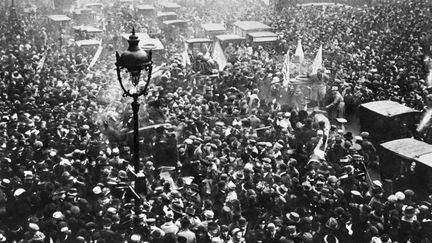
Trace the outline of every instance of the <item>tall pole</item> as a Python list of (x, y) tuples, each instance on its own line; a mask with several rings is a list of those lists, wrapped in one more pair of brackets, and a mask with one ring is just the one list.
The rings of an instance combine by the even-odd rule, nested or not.
[[(135, 180), (135, 184), (134, 188), (137, 193), (139, 190), (139, 137), (139, 133), (138, 126), (139, 128), (138, 113), (140, 105), (138, 102), (138, 95), (134, 94), (133, 97), (132, 107), (133, 113), (133, 118), (134, 138), (133, 142), (134, 146), (133, 151), (133, 155), (134, 171), (136, 175)], [(135, 202), (135, 221), (134, 219), (135, 226), (138, 226), (139, 220), (138, 221), (138, 216), (140, 213), (139, 204), (140, 206), (140, 200), (138, 197)]]

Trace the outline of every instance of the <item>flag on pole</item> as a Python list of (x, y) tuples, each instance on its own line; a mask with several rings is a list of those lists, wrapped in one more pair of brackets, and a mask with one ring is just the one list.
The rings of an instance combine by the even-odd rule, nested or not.
[(322, 56), (322, 45), (321, 45), (317, 53), (312, 65), (312, 73), (314, 74), (318, 72), (318, 69), (322, 68), (323, 57)]
[(88, 69), (89, 71), (91, 67), (92, 68), (95, 65), (101, 54), (103, 49), (102, 44), (102, 40), (99, 45), (99, 47), (96, 52), (90, 64), (89, 65)]
[(301, 40), (299, 40), (298, 43), (294, 56), (298, 58), (300, 63), (302, 63), (304, 60), (304, 54), (301, 42)]
[(45, 63), (47, 56), (48, 52), (46, 50), (43, 55), (43, 56), (38, 63), (36, 70), (37, 70), (37, 73), (40, 73)]
[(217, 63), (219, 66), (219, 71), (222, 71), (225, 67), (227, 64), (227, 60), (223, 51), (221, 45), (219, 41), (217, 41), (214, 48), (213, 53), (213, 58)]
[(286, 54), (282, 69), (282, 72), (284, 80), (283, 83), (284, 87), (287, 87), (289, 85), (290, 79), (290, 72), (289, 68), (290, 62), (290, 50), (288, 50), (287, 54)]
[(182, 66), (185, 67), (189, 65), (191, 65), (191, 61), (189, 55), (187, 51), (188, 50), (187, 45), (186, 43), (185, 46), (183, 53), (182, 51)]

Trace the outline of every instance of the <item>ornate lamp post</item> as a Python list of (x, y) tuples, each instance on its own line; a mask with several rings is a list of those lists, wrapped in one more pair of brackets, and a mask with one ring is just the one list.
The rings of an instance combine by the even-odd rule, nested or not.
[[(140, 49), (138, 36), (135, 35), (135, 28), (132, 32), (128, 39), (129, 45), (128, 49), (120, 55), (117, 51), (116, 54), (116, 67), (118, 80), (123, 91), (123, 97), (133, 97), (133, 103), (132, 101), (134, 137), (133, 142), (133, 161), (135, 176), (135, 191), (138, 191), (139, 177), (139, 145), (138, 114), (140, 103), (139, 105), (138, 99), (141, 95), (145, 96), (147, 93), (147, 89), (151, 79), (152, 67), (152, 54), (151, 50), (147, 51)], [(130, 80), (132, 85), (131, 89), (126, 89), (121, 76), (121, 69), (126, 69), (130, 76)], [(136, 218), (139, 213), (139, 201), (136, 201), (135, 206)]]

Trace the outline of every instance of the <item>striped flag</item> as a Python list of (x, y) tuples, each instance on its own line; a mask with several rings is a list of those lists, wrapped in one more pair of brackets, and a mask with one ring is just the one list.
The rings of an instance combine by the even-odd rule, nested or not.
[(289, 67), (290, 63), (290, 50), (288, 50), (287, 54), (286, 54), (282, 69), (282, 72), (284, 80), (283, 83), (284, 87), (287, 87), (289, 85), (290, 79), (290, 71)]
[(300, 63), (302, 63), (304, 60), (304, 54), (302, 46), (301, 40), (299, 40), (298, 43), (294, 56), (298, 58)]
[(318, 69), (322, 68), (322, 64), (323, 60), (322, 54), (323, 48), (322, 50), (322, 45), (321, 45), (317, 53), (312, 65), (312, 74), (313, 74), (317, 73)]

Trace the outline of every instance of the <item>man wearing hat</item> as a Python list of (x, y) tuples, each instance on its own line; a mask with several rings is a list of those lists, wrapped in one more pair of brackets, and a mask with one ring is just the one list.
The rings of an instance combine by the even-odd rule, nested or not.
[(30, 242), (42, 242), (44, 241), (46, 237), (43, 233), (39, 231), (40, 229), (38, 225), (34, 223), (29, 223), (28, 227), (28, 231), (26, 233), (25, 232), (23, 237), (25, 241)]
[(172, 233), (177, 234), (177, 233), (179, 230), (178, 226), (174, 224), (174, 212), (170, 210), (171, 211), (167, 211), (165, 217), (165, 223), (161, 225), (161, 227), (160, 228), (166, 233), (164, 234)]
[(378, 156), (377, 151), (375, 147), (369, 139), (369, 135), (370, 136), (368, 132), (361, 132), (360, 136), (361, 136), (363, 140), (361, 146), (362, 144), (363, 155), (364, 153), (365, 161), (366, 165), (378, 166)]
[(188, 217), (183, 217), (180, 221), (181, 225), (180, 229), (177, 235), (186, 238), (186, 242), (189, 243), (195, 243), (196, 241), (196, 237), (195, 233), (190, 230), (191, 223)]
[(264, 242), (277, 242), (279, 238), (278, 236), (279, 232), (277, 232), (276, 227), (274, 223), (269, 223), (268, 225), (267, 223), (266, 230), (265, 238)]

